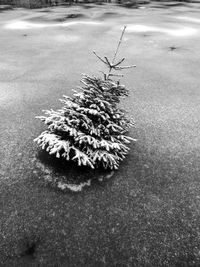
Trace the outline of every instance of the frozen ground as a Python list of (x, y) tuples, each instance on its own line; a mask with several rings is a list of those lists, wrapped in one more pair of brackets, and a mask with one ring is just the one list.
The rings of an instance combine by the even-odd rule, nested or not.
[[(154, 3), (143, 8), (129, 9), (109, 5), (77, 7), (60, 7), (45, 9), (30, 10), (20, 9), (0, 12), (0, 177), (0, 266), (131, 266), (200, 266), (200, 97), (200, 80), (199, 76), (200, 62), (200, 20), (199, 16), (200, 4), (184, 4), (174, 5)], [(127, 57), (127, 63), (137, 64), (137, 68), (126, 71), (126, 76), (123, 82), (130, 88), (130, 96), (122, 103), (134, 118), (136, 123), (129, 135), (139, 140), (136, 144), (132, 144), (130, 154), (110, 180), (103, 182), (96, 182), (79, 193), (63, 192), (50, 186), (48, 181), (64, 176), (68, 178), (84, 175), (78, 169), (75, 173), (70, 165), (65, 167), (64, 172), (59, 174), (59, 164), (38, 151), (32, 140), (43, 130), (41, 123), (34, 118), (41, 114), (41, 109), (56, 108), (60, 106), (58, 99), (64, 94), (71, 94), (71, 89), (79, 85), (80, 73), (97, 74), (104, 68), (92, 54), (91, 50), (96, 50), (98, 54), (112, 56), (124, 23), (128, 26), (120, 54)]]

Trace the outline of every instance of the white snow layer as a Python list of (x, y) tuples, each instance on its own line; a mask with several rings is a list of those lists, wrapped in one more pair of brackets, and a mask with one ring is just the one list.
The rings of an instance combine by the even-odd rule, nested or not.
[(58, 188), (59, 188), (63, 190), (67, 188), (68, 189), (74, 192), (78, 192), (82, 191), (82, 189), (86, 186), (90, 186), (91, 184), (91, 180), (87, 180), (89, 181), (78, 184), (69, 184), (61, 182), (58, 182)]
[(197, 33), (197, 29), (189, 27), (183, 27), (175, 29), (165, 28), (160, 27), (150, 26), (135, 24), (129, 24), (127, 25), (127, 29), (126, 31), (130, 33), (133, 32), (155, 32), (164, 33), (173, 36), (181, 37), (193, 35)]
[(188, 21), (189, 22), (200, 23), (200, 19), (199, 18), (195, 18), (186, 16), (180, 16), (176, 17), (176, 19)]
[(79, 24), (88, 25), (96, 25), (100, 24), (100, 22), (96, 22), (82, 21), (66, 22), (62, 23), (33, 23), (26, 21), (22, 21), (18, 20), (20, 21), (13, 21), (5, 25), (5, 28), (13, 30), (17, 30), (32, 29), (37, 29), (51, 27), (64, 27), (71, 26)]

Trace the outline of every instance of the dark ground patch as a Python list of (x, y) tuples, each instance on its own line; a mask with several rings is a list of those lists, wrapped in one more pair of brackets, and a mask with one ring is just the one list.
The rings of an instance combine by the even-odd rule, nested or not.
[(116, 12), (106, 12), (102, 14), (101, 14), (98, 19), (101, 19), (99, 20), (103, 19), (107, 19), (116, 18), (121, 16), (121, 14)]
[[(89, 4), (84, 4), (82, 5), (80, 4), (81, 7), (85, 9), (90, 9), (95, 7), (95, 5)], [(77, 3), (77, 5), (78, 5), (78, 4)]]
[(187, 4), (187, 2), (182, 1), (180, 2), (168, 2), (162, 3), (164, 6), (169, 7), (175, 7), (186, 6)]
[(162, 2), (156, 1), (152, 3), (152, 7), (157, 8), (165, 9), (170, 8), (183, 7), (187, 7), (189, 3), (190, 2), (184, 1), (176, 1), (172, 2), (174, 1), (164, 2), (166, 1)]
[(111, 12), (105, 12), (103, 15), (103, 17), (111, 17), (119, 15), (117, 14), (119, 13)]
[(139, 6), (136, 2), (127, 1), (127, 2), (120, 4), (117, 5), (124, 7), (125, 8), (132, 8), (136, 9), (140, 7)]
[(74, 19), (74, 20), (77, 19), (86, 18), (86, 16), (84, 14), (80, 13), (75, 13), (65, 14), (67, 15), (63, 14), (64, 13), (58, 15), (54, 13), (53, 15), (45, 15), (47, 16), (37, 15), (35, 16), (30, 18), (29, 21), (42, 22), (63, 22)]
[(55, 20), (53, 21), (63, 22), (68, 20), (71, 19), (85, 18), (87, 17), (83, 14), (79, 13), (75, 13), (73, 14), (69, 14), (63, 17), (53, 19)]
[(170, 46), (169, 49), (169, 51), (173, 51), (178, 49), (178, 47), (174, 46)]
[(38, 245), (40, 242), (40, 238), (35, 236), (31, 236), (29, 237), (25, 237), (23, 241), (22, 239), (20, 242), (21, 243), (20, 246), (22, 243), (22, 247), (21, 251), (22, 250), (20, 254), (21, 257), (30, 257), (34, 259), (36, 255)]
[(12, 10), (14, 8), (12, 6), (8, 5), (1, 5), (0, 3), (0, 12), (8, 10)]

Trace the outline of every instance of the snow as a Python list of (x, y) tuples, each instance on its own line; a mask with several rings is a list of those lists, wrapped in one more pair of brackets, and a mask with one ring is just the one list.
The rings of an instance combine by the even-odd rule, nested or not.
[(180, 20), (184, 20), (188, 22), (200, 23), (200, 19), (198, 18), (194, 18), (186, 16), (177, 16), (179, 17), (175, 17)]
[(173, 36), (182, 37), (186, 37), (191, 35), (195, 35), (198, 31), (197, 29), (190, 27), (180, 27), (176, 29), (165, 28), (163, 27), (149, 26), (138, 24), (129, 24), (127, 25), (127, 29), (126, 31), (130, 33), (135, 32), (153, 32), (164, 33)]
[(68, 189), (74, 192), (78, 192), (82, 191), (83, 188), (87, 186), (90, 186), (91, 184), (91, 180), (86, 181), (88, 182), (83, 182), (79, 184), (72, 184), (68, 183), (58, 182), (58, 186), (57, 184), (58, 188), (60, 188), (62, 190)]
[(27, 21), (17, 20), (6, 24), (4, 27), (7, 29), (16, 30), (33, 29), (38, 29), (45, 28), (50, 27), (48, 28), (55, 27), (64, 27), (73, 26), (78, 24), (79, 25), (94, 25), (96, 26), (102, 23), (98, 22), (90, 21), (76, 21), (61, 23), (32, 23)]

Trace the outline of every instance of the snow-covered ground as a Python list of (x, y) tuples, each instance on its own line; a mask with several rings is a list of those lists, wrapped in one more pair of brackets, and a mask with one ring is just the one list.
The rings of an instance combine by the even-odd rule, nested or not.
[[(2, 225), (0, 235), (0, 262), (9, 266), (88, 266), (132, 266), (136, 263), (140, 266), (200, 266), (199, 227), (200, 183), (199, 179), (200, 141), (200, 89), (199, 71), (200, 67), (200, 33), (199, 4), (184, 4), (169, 6), (155, 2), (137, 9), (129, 9), (113, 5), (95, 5), (64, 7), (30, 10), (20, 9), (5, 11), (0, 13), (0, 165), (0, 221)], [(82, 73), (100, 75), (104, 67), (92, 54), (93, 49), (99, 54), (112, 57), (124, 24), (127, 28), (119, 57), (126, 57), (126, 63), (138, 65), (135, 69), (127, 70), (122, 81), (130, 90), (130, 96), (122, 101), (122, 107), (126, 108), (135, 119), (135, 127), (130, 131), (130, 135), (138, 140), (136, 144), (132, 144), (130, 154), (110, 179), (104, 182), (83, 182), (85, 189), (75, 194), (68, 191), (62, 192), (49, 185), (47, 180), (52, 180), (56, 177), (58, 185), (63, 189), (82, 189), (81, 185), (73, 185), (71, 179), (83, 175), (80, 170), (74, 173), (72, 166), (62, 167), (40, 155), (33, 140), (43, 129), (41, 123), (34, 118), (44, 109), (59, 108), (59, 100), (63, 94), (68, 95), (78, 85)], [(24, 254), (28, 243), (35, 243), (34, 257)], [(65, 175), (68, 185), (62, 183)], [(89, 173), (88, 180), (92, 178)]]

